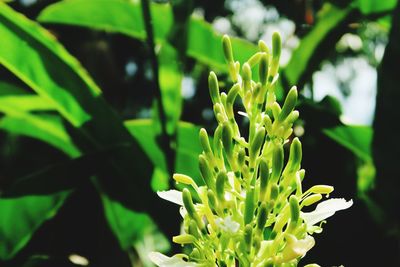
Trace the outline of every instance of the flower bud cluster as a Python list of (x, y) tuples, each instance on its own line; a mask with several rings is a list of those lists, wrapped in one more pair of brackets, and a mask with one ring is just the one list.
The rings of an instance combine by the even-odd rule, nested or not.
[[(172, 177), (179, 183), (188, 185), (182, 191), (160, 192), (160, 196), (180, 204), (183, 218), (183, 234), (174, 237), (172, 241), (184, 245), (186, 254), (179, 254), (170, 258), (158, 253), (151, 253), (151, 258), (158, 266), (217, 266), (221, 267), (248, 266), (260, 267), (267, 266), (297, 266), (298, 262), (315, 243), (314, 239), (311, 235), (322, 230), (320, 226), (314, 225), (330, 216), (338, 210), (347, 208), (353, 204), (342, 199), (333, 199), (320, 203), (314, 212), (301, 212), (302, 207), (312, 205), (320, 201), (323, 195), (329, 195), (333, 190), (333, 186), (317, 185), (303, 192), (302, 183), (306, 172), (301, 168), (302, 150), (301, 143), (298, 138), (292, 138), (293, 124), (299, 116), (299, 112), (295, 110), (298, 95), (296, 87), (290, 89), (282, 106), (276, 100), (276, 87), (279, 77), (279, 60), (281, 52), (281, 39), (279, 33), (273, 33), (271, 51), (263, 41), (259, 41), (259, 51), (240, 67), (240, 63), (234, 59), (230, 38), (224, 35), (222, 43), (224, 53), (228, 66), (228, 72), (234, 85), (226, 92), (221, 92), (216, 74), (211, 71), (208, 81), (213, 108), (218, 125), (211, 140), (205, 128), (200, 130), (199, 137), (203, 151), (199, 158), (199, 168), (202, 179), (202, 184), (196, 184), (192, 178), (182, 174), (176, 174)], [(248, 136), (243, 136), (237, 123), (234, 110), (235, 104), (241, 104), (243, 107), (239, 114), (246, 116), (249, 122)], [(289, 147), (289, 158), (285, 160), (284, 146), (287, 142)], [(252, 77), (258, 70), (258, 78), (255, 82)]]

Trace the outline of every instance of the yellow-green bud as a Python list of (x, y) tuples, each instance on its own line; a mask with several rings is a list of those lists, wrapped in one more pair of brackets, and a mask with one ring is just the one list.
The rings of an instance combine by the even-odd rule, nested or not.
[(259, 153), (264, 142), (265, 134), (265, 128), (263, 127), (259, 127), (256, 132), (254, 138), (251, 143), (250, 146), (249, 153), (251, 168), (255, 166), (252, 166), (255, 164), (255, 160), (259, 154)]
[(195, 242), (196, 240), (197, 239), (193, 236), (188, 234), (181, 234), (183, 235), (174, 236), (173, 238), (173, 242), (179, 244), (191, 244)]
[(227, 155), (231, 155), (232, 151), (232, 143), (233, 133), (231, 128), (228, 122), (225, 122), (222, 126), (222, 142), (224, 147), (227, 154)]
[(264, 114), (263, 119), (263, 123), (268, 133), (271, 133), (272, 129), (272, 121), (270, 117), (266, 114)]
[(322, 195), (320, 194), (313, 194), (307, 197), (302, 201), (302, 205), (307, 206), (309, 206), (321, 200), (322, 199)]
[(249, 224), (252, 220), (254, 215), (255, 205), (255, 201), (254, 196), (255, 190), (251, 188), (249, 191), (247, 191), (245, 202), (244, 219), (244, 224)]
[(299, 111), (295, 110), (291, 112), (288, 117), (287, 120), (288, 123), (294, 123), (299, 117)]
[(246, 153), (244, 148), (240, 147), (239, 148), (237, 160), (237, 162), (240, 169), (245, 163), (245, 159)]
[(221, 102), (220, 93), (217, 76), (216, 75), (213, 71), (211, 71), (208, 78), (209, 91), (213, 104), (219, 103)]
[(289, 92), (285, 100), (284, 104), (280, 113), (278, 117), (278, 121), (282, 122), (283, 121), (286, 119), (293, 110), (294, 109), (297, 102), (298, 93), (297, 92), (296, 86), (293, 86)]
[(268, 183), (269, 173), (269, 169), (267, 161), (265, 158), (262, 158), (260, 162), (259, 168), (260, 180), (260, 194), (259, 198), (261, 201), (264, 200), (266, 194)]
[(278, 120), (280, 112), (281, 112), (281, 108), (279, 104), (276, 102), (274, 102), (271, 107), (272, 113), (275, 120)]
[(188, 233), (193, 236), (197, 238), (200, 238), (200, 235), (196, 221), (192, 219), (190, 219), (188, 229)]
[(271, 188), (271, 192), (270, 195), (271, 195), (270, 199), (274, 201), (276, 200), (279, 194), (279, 188), (277, 184), (272, 184)]
[(222, 40), (223, 46), (224, 55), (227, 62), (232, 62), (234, 61), (233, 56), (231, 41), (229, 36), (228, 35), (224, 35)]
[(230, 90), (228, 93), (226, 101), (226, 112), (229, 119), (234, 119), (233, 105), (241, 87), (240, 88), (240, 84), (235, 84)]
[(250, 57), (250, 58), (247, 62), (250, 66), (251, 67), (255, 66), (259, 61), (261, 57), (262, 52), (259, 52), (257, 53)]
[(244, 91), (245, 92), (251, 91), (251, 85), (252, 73), (250, 65), (248, 63), (244, 63), (243, 67), (242, 68), (242, 75)]
[(208, 163), (207, 160), (204, 155), (199, 155), (199, 167), (201, 175), (206, 185), (211, 189), (215, 189), (215, 184), (214, 177), (211, 171)]
[(268, 53), (269, 53), (269, 49), (265, 42), (262, 40), (261, 40), (258, 42), (258, 46), (261, 52)]
[(281, 38), (278, 32), (274, 32), (272, 36), (272, 54), (271, 73), (272, 78), (278, 71), (279, 67), (279, 63), (281, 52)]
[(301, 143), (297, 137), (293, 139), (293, 140), (290, 147), (290, 152), (288, 162), (286, 167), (284, 171), (284, 175), (295, 172), (300, 169), (300, 166), (302, 158), (302, 148)]
[(267, 206), (265, 202), (263, 202), (260, 206), (258, 210), (257, 225), (257, 229), (262, 232), (266, 223), (267, 219)]
[(259, 78), (262, 85), (265, 86), (267, 82), (268, 70), (268, 57), (266, 53), (263, 53), (260, 59), (259, 68)]
[(224, 202), (225, 200), (225, 196), (224, 198), (225, 192), (225, 182), (226, 182), (228, 178), (226, 172), (224, 171), (220, 171), (217, 176), (216, 181), (216, 191), (217, 197), (219, 201)]
[(208, 204), (209, 202), (210, 207), (214, 209), (215, 211), (217, 208), (217, 203), (216, 198), (214, 193), (215, 192), (210, 189), (208, 189), (207, 192)]
[(199, 216), (196, 211), (193, 203), (192, 198), (190, 191), (186, 188), (184, 188), (182, 192), (182, 198), (184, 206), (189, 216), (194, 220), (195, 220), (199, 228), (202, 229), (204, 228), (204, 224)]
[(253, 230), (252, 226), (248, 224), (248, 225), (245, 226), (244, 233), (244, 240), (246, 245), (247, 253), (250, 253), (252, 246), (252, 230)]
[(208, 155), (212, 155), (212, 152), (211, 147), (209, 141), (208, 133), (207, 133), (206, 129), (202, 128), (201, 128), (199, 133), (199, 137), (200, 143), (204, 152)]
[(326, 194), (330, 194), (334, 189), (334, 187), (333, 186), (325, 185), (316, 185), (312, 187), (307, 191), (309, 191), (313, 193)]
[(290, 212), (291, 216), (291, 220), (290, 222), (292, 229), (296, 226), (300, 216), (300, 209), (297, 197), (293, 195), (291, 195), (289, 199)]
[(271, 179), (273, 182), (277, 182), (281, 174), (284, 162), (284, 153), (283, 148), (281, 145), (277, 145), (273, 150), (272, 164), (272, 168)]
[(173, 177), (174, 180), (179, 183), (190, 185), (195, 185), (195, 184), (194, 180), (190, 177), (186, 175), (182, 174), (174, 174)]

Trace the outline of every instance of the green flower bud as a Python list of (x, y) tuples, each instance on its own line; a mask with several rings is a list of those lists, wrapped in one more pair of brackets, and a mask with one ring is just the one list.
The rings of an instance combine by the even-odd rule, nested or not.
[(289, 92), (285, 100), (284, 104), (280, 113), (277, 120), (281, 122), (284, 121), (293, 110), (294, 109), (297, 102), (297, 99), (298, 95), (297, 90), (295, 86), (293, 86)]
[(221, 99), (221, 102), (224, 107), (226, 107), (227, 98), (227, 94), (224, 92), (223, 91), (220, 95)]
[(281, 52), (281, 38), (278, 32), (274, 32), (272, 38), (272, 56), (271, 70), (271, 75), (273, 78), (278, 71), (279, 67), (279, 63)]
[(227, 62), (232, 62), (234, 61), (233, 56), (231, 41), (229, 36), (228, 35), (224, 35), (222, 39), (223, 46), (223, 50), (225, 58)]
[(224, 202), (225, 200), (225, 183), (228, 179), (226, 172), (222, 171), (220, 171), (217, 176), (216, 181), (216, 191), (217, 197), (219, 201)]
[(269, 53), (269, 49), (265, 42), (262, 40), (261, 39), (258, 43), (259, 48), (261, 52), (268, 53)]
[(271, 107), (272, 113), (275, 120), (278, 120), (280, 112), (281, 112), (281, 108), (279, 104), (276, 102), (274, 102)]
[(271, 188), (270, 199), (275, 201), (278, 197), (279, 193), (279, 188), (277, 184), (272, 184)]
[(262, 146), (264, 142), (265, 134), (265, 128), (263, 127), (259, 127), (256, 132), (254, 138), (251, 143), (250, 146), (249, 152), (250, 162), (250, 168), (254, 168), (255, 160), (258, 156)]
[(261, 202), (262, 201), (266, 199), (265, 198), (267, 190), (269, 174), (269, 169), (267, 161), (265, 158), (262, 158), (260, 162), (259, 168), (260, 180), (260, 194), (259, 198)]
[(244, 224), (250, 224), (254, 216), (255, 204), (255, 197), (254, 199), (255, 194), (255, 190), (252, 188), (247, 191), (245, 202), (244, 219)]
[(257, 229), (261, 232), (263, 231), (267, 220), (268, 213), (267, 206), (265, 202), (263, 202), (259, 208), (258, 210), (257, 225)]
[(213, 104), (220, 103), (221, 103), (220, 93), (217, 76), (216, 75), (213, 71), (211, 71), (208, 78), (209, 91)]
[(183, 235), (174, 236), (173, 238), (173, 242), (175, 243), (184, 245), (185, 244), (191, 244), (195, 242), (196, 240), (197, 239), (193, 236), (188, 234), (181, 234)]
[(302, 205), (307, 206), (309, 206), (321, 200), (322, 199), (322, 195), (320, 194), (313, 194), (307, 197), (302, 201)]
[(263, 123), (265, 127), (267, 132), (270, 134), (272, 130), (272, 122), (270, 117), (266, 114), (264, 114), (263, 119)]
[(190, 220), (188, 228), (188, 233), (193, 236), (197, 238), (200, 238), (200, 235), (197, 224), (195, 220)]
[(250, 58), (246, 63), (250, 65), (250, 67), (252, 67), (256, 65), (258, 63), (259, 63), (261, 56), (262, 52), (259, 52), (257, 53), (250, 57)]
[(290, 152), (288, 162), (286, 167), (284, 171), (284, 175), (286, 175), (290, 173), (293, 173), (300, 169), (300, 166), (302, 158), (302, 148), (301, 143), (297, 137), (293, 139), (293, 140), (290, 147)]
[(195, 220), (199, 228), (202, 229), (204, 228), (204, 224), (199, 216), (196, 211), (193, 203), (190, 191), (186, 188), (184, 188), (182, 192), (182, 198), (184, 206), (189, 216), (194, 220)]
[(211, 208), (215, 210), (217, 210), (217, 201), (213, 190), (209, 189), (207, 191), (207, 196), (208, 202)]
[(318, 185), (311, 187), (308, 191), (313, 193), (326, 194), (331, 194), (329, 193), (333, 192), (334, 188), (333, 186), (325, 185)]
[(291, 215), (290, 218), (291, 218), (290, 225), (291, 229), (294, 229), (296, 226), (300, 216), (300, 209), (298, 200), (296, 196), (292, 195), (291, 195), (289, 199), (290, 215)]
[(287, 122), (291, 124), (295, 122), (299, 117), (299, 112), (296, 110), (295, 110), (291, 112), (287, 118)]
[(179, 183), (190, 185), (194, 185), (194, 186), (196, 185), (193, 179), (190, 177), (186, 175), (182, 174), (174, 174), (173, 177), (174, 180)]
[(260, 59), (259, 68), (259, 78), (262, 85), (265, 86), (267, 82), (268, 70), (268, 58), (267, 54), (263, 53)]
[(226, 114), (227, 112), (228, 119), (232, 120), (233, 119), (234, 121), (234, 116), (233, 107), (235, 100), (239, 92), (240, 88), (241, 88), (239, 84), (235, 84), (230, 90), (228, 93), (226, 101)]
[(253, 229), (251, 225), (250, 226), (249, 224), (245, 226), (244, 233), (244, 240), (246, 245), (247, 253), (250, 253), (252, 246), (252, 233)]
[(222, 126), (222, 139), (223, 147), (224, 147), (227, 154), (227, 155), (231, 156), (232, 154), (232, 143), (233, 133), (231, 128), (228, 122), (225, 122)]
[(201, 175), (206, 185), (211, 189), (215, 189), (215, 184), (214, 177), (212, 173), (208, 164), (207, 160), (204, 155), (199, 155), (199, 167)]
[(239, 148), (237, 159), (237, 161), (239, 168), (243, 168), (242, 167), (245, 163), (245, 159), (246, 153), (244, 148), (240, 147)]
[(272, 168), (271, 179), (273, 182), (277, 182), (281, 174), (284, 162), (284, 153), (283, 148), (281, 145), (277, 145), (273, 150), (272, 164)]
[(211, 156), (212, 154), (211, 146), (210, 146), (208, 134), (206, 130), (207, 129), (201, 128), (199, 133), (199, 137), (200, 143), (202, 147), (203, 150), (206, 154), (207, 155)]

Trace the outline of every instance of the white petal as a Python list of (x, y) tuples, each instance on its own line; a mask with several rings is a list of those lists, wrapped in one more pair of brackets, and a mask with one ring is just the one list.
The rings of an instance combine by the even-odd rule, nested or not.
[(330, 199), (322, 202), (318, 204), (315, 210), (311, 212), (302, 212), (301, 216), (304, 220), (307, 225), (311, 226), (335, 214), (336, 211), (343, 210), (348, 208), (352, 206), (353, 202), (352, 200), (348, 201), (342, 198), (338, 199)]
[(148, 256), (153, 263), (160, 267), (194, 267), (199, 266), (198, 264), (191, 262), (187, 262), (185, 261), (181, 258), (176, 256), (170, 257), (167, 256), (157, 252), (150, 252)]
[(221, 218), (217, 218), (216, 221), (217, 226), (223, 231), (225, 232), (234, 234), (235, 233), (239, 230), (240, 226), (240, 224), (233, 220), (232, 220), (231, 216), (227, 216), (227, 217), (223, 219)]
[(169, 190), (167, 191), (158, 191), (157, 194), (160, 198), (164, 199), (173, 203), (183, 206), (182, 196), (182, 192), (181, 192), (177, 190)]

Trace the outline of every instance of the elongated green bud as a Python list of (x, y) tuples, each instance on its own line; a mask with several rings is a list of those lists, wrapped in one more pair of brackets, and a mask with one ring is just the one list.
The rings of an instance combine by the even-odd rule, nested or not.
[(307, 197), (302, 201), (302, 205), (307, 206), (309, 206), (321, 200), (322, 199), (322, 195), (320, 194), (313, 194)]
[(270, 117), (266, 114), (264, 114), (263, 119), (263, 123), (265, 127), (267, 132), (270, 134), (272, 130), (272, 121)]
[(297, 197), (293, 195), (291, 195), (289, 199), (289, 201), (291, 220), (290, 224), (293, 225), (290, 227), (294, 227), (296, 226), (300, 216), (300, 209)]
[(312, 187), (307, 191), (309, 191), (313, 193), (326, 194), (331, 194), (329, 193), (333, 192), (334, 188), (333, 186), (325, 185), (317, 185)]
[(195, 185), (195, 184), (194, 180), (190, 177), (186, 175), (182, 174), (177, 174), (177, 173), (173, 175), (173, 178), (176, 182), (189, 185)]
[(248, 225), (245, 226), (244, 233), (244, 240), (246, 245), (247, 253), (250, 253), (252, 246), (252, 234), (253, 230), (252, 226), (248, 224)]
[(279, 194), (279, 188), (277, 184), (273, 184), (271, 187), (271, 197), (270, 199), (275, 201), (277, 198)]
[(193, 236), (197, 238), (200, 238), (200, 233), (199, 233), (197, 224), (195, 220), (191, 219), (189, 223), (188, 229), (188, 233)]
[(244, 220), (244, 224), (249, 224), (252, 220), (254, 215), (255, 205), (255, 200), (254, 198), (255, 194), (255, 190), (253, 189), (251, 189), (247, 192), (245, 201)]
[(279, 104), (276, 102), (274, 102), (271, 107), (272, 113), (275, 120), (278, 120), (280, 112), (281, 112), (281, 108)]
[(240, 88), (240, 84), (235, 84), (230, 90), (228, 93), (226, 101), (226, 112), (229, 120), (234, 120), (234, 116), (233, 107), (235, 100), (238, 94), (241, 87)]
[(246, 153), (244, 148), (240, 147), (238, 153), (238, 155), (237, 160), (239, 168), (241, 168), (245, 163), (245, 159)]
[(225, 200), (225, 196), (224, 198), (225, 192), (225, 183), (228, 179), (226, 172), (222, 171), (220, 171), (217, 176), (216, 181), (216, 191), (217, 197), (219, 201), (224, 202)]
[(217, 201), (215, 196), (214, 191), (213, 192), (210, 188), (209, 190), (208, 188), (207, 193), (208, 202), (211, 208), (215, 210), (217, 209)]
[(186, 188), (184, 188), (182, 192), (182, 198), (184, 206), (189, 216), (194, 220), (195, 220), (199, 228), (202, 229), (204, 228), (204, 224), (199, 216), (196, 211), (193, 203), (192, 198), (190, 191)]
[(294, 123), (299, 117), (299, 111), (295, 110), (291, 112), (287, 118), (287, 122), (290, 123)]
[(231, 41), (229, 36), (228, 35), (224, 35), (222, 40), (223, 46), (223, 50), (225, 58), (227, 62), (232, 62), (234, 61), (233, 56)]
[(271, 73), (271, 77), (274, 77), (275, 75), (278, 71), (279, 67), (279, 63), (281, 52), (281, 38), (278, 32), (274, 32), (272, 36), (272, 54)]
[(259, 68), (259, 75), (260, 81), (263, 86), (265, 86), (267, 82), (268, 70), (268, 57), (266, 53), (263, 53), (260, 59)]
[(228, 122), (225, 122), (222, 127), (222, 142), (226, 152), (230, 157), (232, 154), (232, 143), (233, 133), (231, 128)]
[(258, 42), (258, 46), (261, 52), (268, 53), (269, 53), (269, 49), (265, 42), (262, 40), (261, 40)]
[(262, 158), (260, 162), (259, 168), (260, 180), (260, 194), (259, 198), (262, 202), (265, 198), (267, 190), (269, 174), (269, 169), (267, 161), (265, 158)]
[(294, 109), (297, 102), (298, 93), (297, 92), (296, 86), (293, 86), (289, 92), (286, 98), (283, 106), (278, 118), (278, 121), (283, 122), (293, 110)]
[(193, 236), (188, 234), (181, 234), (183, 235), (174, 236), (173, 238), (173, 242), (175, 243), (184, 245), (185, 244), (191, 244), (195, 242), (196, 240), (197, 239)]
[(226, 107), (227, 98), (227, 94), (224, 92), (223, 91), (220, 95), (221, 99), (221, 102), (224, 107)]
[(200, 143), (204, 152), (208, 155), (212, 155), (212, 152), (209, 140), (208, 134), (206, 130), (207, 129), (201, 128), (199, 133), (199, 137)]
[(302, 148), (301, 143), (297, 137), (293, 139), (293, 140), (290, 147), (290, 152), (288, 162), (286, 167), (284, 171), (284, 175), (286, 175), (290, 173), (293, 173), (300, 169), (300, 166), (302, 158)]
[(204, 155), (199, 155), (199, 167), (201, 175), (206, 185), (211, 189), (215, 189), (215, 183), (213, 175), (208, 164), (207, 160)]
[(262, 232), (266, 223), (267, 219), (267, 206), (265, 202), (263, 202), (259, 208), (258, 210), (257, 225), (257, 229)]
[(271, 181), (277, 182), (281, 174), (284, 162), (284, 153), (283, 148), (281, 145), (278, 145), (273, 149), (272, 166)]
[(259, 64), (259, 61), (261, 57), (262, 52), (259, 52), (250, 57), (248, 61), (245, 63), (248, 63), (250, 66), (251, 67), (255, 66), (258, 62)]
[(251, 85), (252, 73), (250, 65), (247, 63), (245, 63), (242, 68), (242, 75), (244, 91), (245, 92), (251, 91)]
[(220, 93), (217, 76), (216, 75), (213, 71), (211, 71), (208, 78), (209, 91), (213, 104), (220, 103), (221, 103)]
[(259, 153), (264, 142), (265, 134), (265, 128), (263, 127), (259, 127), (256, 132), (254, 138), (251, 143), (250, 145), (249, 154), (251, 166), (249, 167), (254, 167), (255, 160), (259, 154)]

